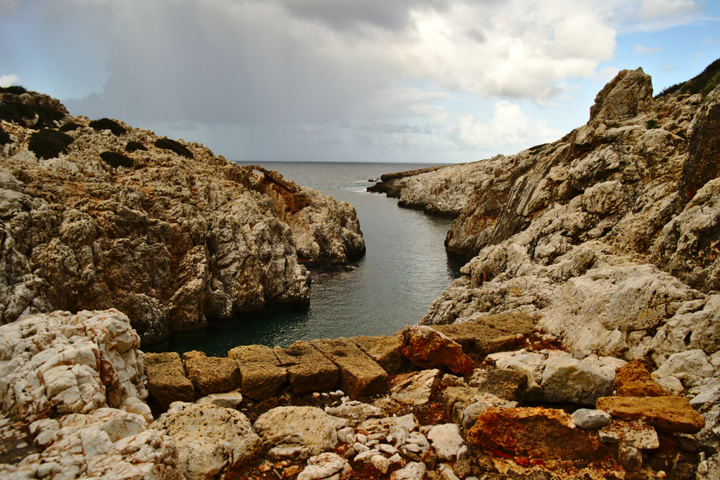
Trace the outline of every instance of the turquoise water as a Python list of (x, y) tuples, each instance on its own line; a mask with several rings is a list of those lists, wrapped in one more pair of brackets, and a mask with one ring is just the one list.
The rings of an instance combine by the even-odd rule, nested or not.
[(158, 349), (181, 352), (198, 349), (209, 355), (224, 356), (229, 349), (239, 345), (259, 344), (286, 347), (296, 341), (366, 335), (392, 334), (406, 326), (415, 324), (423, 317), (432, 301), (441, 295), (453, 279), (459, 277), (459, 270), (464, 262), (448, 258), (444, 248), (445, 235), (452, 222), (449, 218), (428, 215), (418, 211), (399, 208), (395, 199), (364, 191), (382, 174), (431, 166), (427, 164), (261, 163), (263, 167), (275, 170), (296, 183), (318, 189), (337, 199), (351, 203), (356, 209), (367, 248), (366, 256), (343, 271), (313, 271), (309, 309), (271, 308), (261, 313), (242, 316), (228, 322), (213, 324), (206, 331), (175, 335)]

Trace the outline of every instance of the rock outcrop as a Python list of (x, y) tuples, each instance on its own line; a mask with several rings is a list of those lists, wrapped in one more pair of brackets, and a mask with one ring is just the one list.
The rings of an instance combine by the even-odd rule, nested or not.
[[(58, 101), (33, 93), (0, 93), (0, 104), (22, 104), (18, 109), (2, 109), (0, 124), (10, 140), (0, 147), (0, 272), (0, 324), (14, 321), (22, 314), (51, 311), (116, 308), (127, 314), (145, 343), (165, 338), (170, 332), (203, 329), (209, 320), (227, 320), (237, 313), (262, 309), (267, 304), (308, 304), (309, 273), (302, 263), (343, 263), (364, 255), (365, 247), (353, 207), (314, 190), (300, 186), (260, 167), (240, 167), (199, 144), (160, 139), (151, 132), (110, 120), (91, 122), (85, 117), (71, 117)], [(53, 144), (53, 136), (62, 136), (65, 148), (49, 152), (43, 148)], [(8, 114), (17, 110), (34, 113), (27, 118)]]
[[(597, 95), (588, 123), (553, 143), (535, 147), (516, 154), (393, 180), (402, 183), (400, 198), (422, 195), (426, 204), (441, 200), (447, 190), (469, 192), (459, 204), (464, 205), (446, 238), (447, 251), (471, 259), (462, 270), (465, 276), (455, 281), (432, 305), (420, 324), (462, 324), (469, 319), (518, 310), (541, 318), (538, 327), (560, 338), (570, 351), (591, 351), (628, 360), (650, 360), (660, 367), (671, 354), (699, 348), (709, 355), (720, 349), (718, 282), (718, 239), (720, 183), (713, 161), (719, 154), (714, 133), (720, 104), (720, 88), (704, 96), (678, 94), (652, 98), (651, 78), (640, 70), (622, 72)], [(463, 169), (463, 174), (452, 180), (451, 169)], [(445, 189), (437, 189), (437, 182), (447, 182)]]

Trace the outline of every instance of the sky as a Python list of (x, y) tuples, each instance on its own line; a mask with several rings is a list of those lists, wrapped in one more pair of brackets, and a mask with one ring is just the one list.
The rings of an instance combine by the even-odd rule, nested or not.
[(242, 162), (291, 161), (454, 163), (480, 160), (498, 154), (509, 154), (556, 139), (587, 122), (596, 93), (621, 70), (641, 67), (652, 76), (655, 92), (696, 75), (720, 55), (720, 2), (713, 0), (356, 0), (0, 0), (0, 86), (18, 85), (59, 98), (73, 115), (114, 118), (171, 138), (200, 142), (229, 159)]

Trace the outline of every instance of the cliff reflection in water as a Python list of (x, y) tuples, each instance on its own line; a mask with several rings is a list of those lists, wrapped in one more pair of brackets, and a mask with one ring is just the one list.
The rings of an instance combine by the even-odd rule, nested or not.
[(272, 308), (263, 312), (244, 315), (232, 321), (212, 325), (206, 331), (175, 335), (157, 349), (181, 352), (192, 350), (203, 350), (207, 355), (224, 356), (229, 349), (238, 345), (257, 344), (287, 346), (298, 340), (345, 337), (360, 335), (390, 335), (407, 325), (416, 324), (426, 312), (431, 302), (442, 294), (452, 280), (460, 275), (459, 270), (465, 262), (446, 257), (444, 239), (453, 219), (427, 215), (421, 212), (399, 208), (394, 199), (365, 192), (366, 187), (374, 183), (369, 181), (385, 173), (429, 166), (424, 164), (264, 163), (263, 167), (275, 170), (296, 183), (319, 189), (337, 199), (351, 203), (357, 211), (367, 248), (366, 256), (345, 271), (317, 270), (312, 272), (311, 300), (309, 309)]

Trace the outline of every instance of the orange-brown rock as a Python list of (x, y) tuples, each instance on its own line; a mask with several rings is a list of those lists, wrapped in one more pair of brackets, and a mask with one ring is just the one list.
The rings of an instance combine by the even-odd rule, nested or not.
[(445, 335), (429, 327), (417, 325), (411, 327), (407, 327), (401, 332), (403, 344), (402, 349), (403, 355), (416, 365), (422, 368), (445, 368), (454, 373), (466, 376), (472, 373), (474, 366), (472, 361), (467, 355), (463, 353), (462, 346)]
[(660, 432), (667, 433), (686, 433), (693, 434), (698, 432), (706, 425), (703, 417), (693, 409), (686, 398), (666, 396), (664, 397), (604, 397), (597, 400), (596, 409), (608, 412), (615, 418), (626, 420), (641, 420), (654, 427)]
[(599, 460), (611, 455), (609, 448), (601, 443), (596, 432), (574, 428), (571, 416), (559, 409), (531, 408), (509, 408), (489, 407), (479, 415), (476, 423), (468, 433), (468, 440), (487, 450), (497, 450), (515, 456), (521, 456), (546, 460), (550, 459), (573, 460), (578, 459)]
[(182, 357), (188, 377), (194, 386), (196, 391), (201, 395), (207, 395), (213, 393), (227, 392), (239, 387), (241, 378), (239, 369), (236, 361), (230, 358), (212, 357), (208, 357), (202, 352), (194, 351), (184, 353)]
[(638, 361), (633, 361), (617, 369), (615, 379), (615, 395), (626, 397), (649, 397), (668, 396), (668, 394), (650, 375), (647, 369)]

